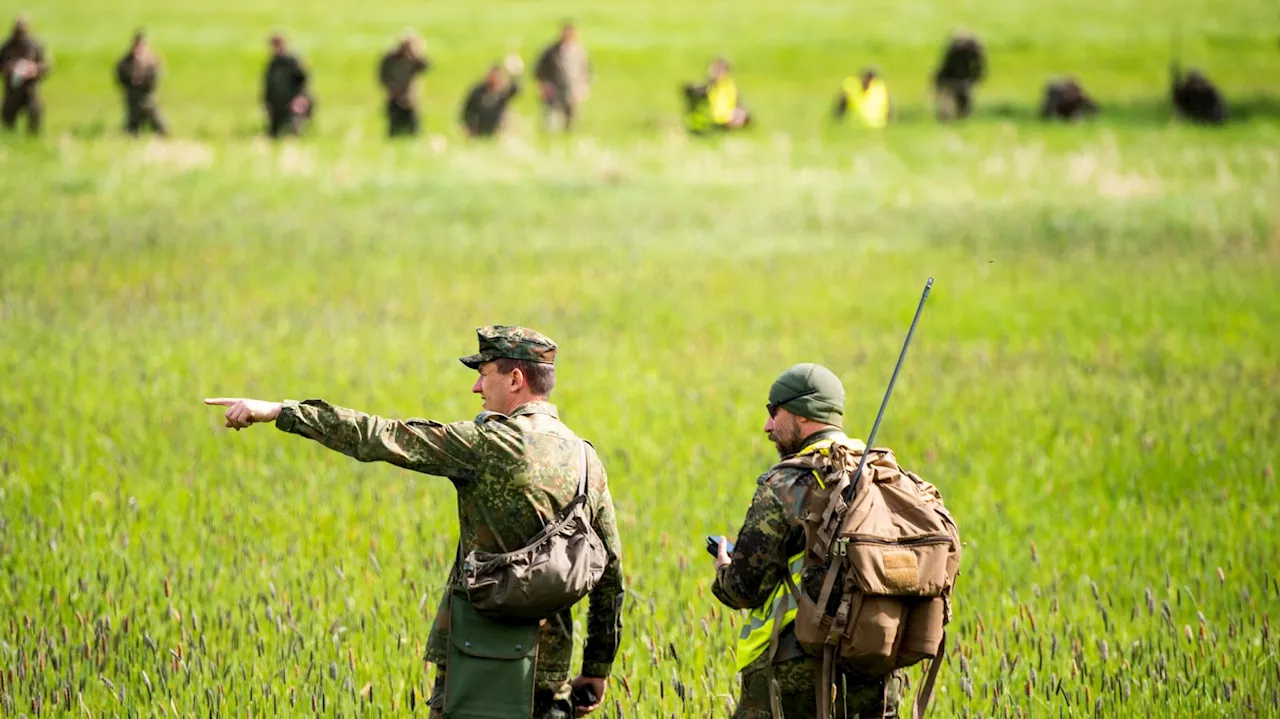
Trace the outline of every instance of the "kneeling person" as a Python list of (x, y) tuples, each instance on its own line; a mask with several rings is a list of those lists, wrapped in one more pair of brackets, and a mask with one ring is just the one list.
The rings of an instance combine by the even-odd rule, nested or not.
[(744, 105), (736, 83), (730, 72), (730, 65), (724, 58), (716, 58), (709, 67), (706, 82), (700, 85), (686, 84), (683, 89), (686, 105), (686, 126), (691, 133), (700, 134), (713, 130), (733, 130), (748, 126), (751, 120), (750, 114)]
[(1042, 119), (1057, 118), (1067, 120), (1073, 120), (1095, 115), (1098, 111), (1097, 105), (1085, 92), (1075, 79), (1069, 78), (1064, 80), (1050, 83), (1046, 88), (1040, 115)]
[(1175, 111), (1178, 115), (1194, 122), (1212, 124), (1221, 124), (1226, 122), (1228, 118), (1227, 106), (1219, 89), (1200, 71), (1193, 69), (1184, 74), (1176, 64), (1171, 68), (1172, 82), (1171, 93)]
[[(806, 541), (803, 523), (806, 494), (817, 479), (813, 470), (776, 465), (762, 475), (731, 555), (722, 541), (712, 591), (723, 604), (732, 608), (749, 610), (750, 621), (743, 629), (737, 645), (737, 667), (741, 675), (741, 695), (733, 719), (771, 719), (770, 675), (777, 680), (777, 701), (787, 719), (807, 719), (817, 716), (816, 677), (822, 661), (807, 655), (794, 635), (796, 604), (784, 580), (788, 574), (802, 590), (815, 596), (823, 580), (823, 570), (804, 571)], [(783, 460), (801, 453), (819, 452), (837, 442), (860, 452), (866, 449), (861, 441), (847, 437), (841, 429), (845, 396), (843, 385), (831, 371), (816, 364), (800, 364), (787, 369), (771, 386), (767, 407), (770, 415), (763, 427)], [(849, 716), (896, 716), (900, 677), (897, 673), (878, 677), (846, 675), (836, 678), (841, 694), (836, 703)], [(782, 619), (774, 652), (770, 650), (775, 620)]]
[(836, 121), (842, 120), (851, 111), (864, 127), (877, 129), (885, 127), (892, 113), (892, 107), (886, 84), (874, 69), (866, 69), (857, 77), (846, 77), (837, 96), (834, 114)]

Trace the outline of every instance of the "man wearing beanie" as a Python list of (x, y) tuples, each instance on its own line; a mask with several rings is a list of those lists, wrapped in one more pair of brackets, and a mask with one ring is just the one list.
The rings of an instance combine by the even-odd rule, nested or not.
[[(816, 478), (813, 471), (797, 467), (776, 465), (762, 475), (731, 554), (722, 539), (717, 559), (713, 594), (730, 608), (749, 610), (749, 621), (744, 625), (737, 644), (737, 668), (741, 675), (741, 693), (733, 719), (772, 719), (769, 680), (775, 680), (780, 707), (787, 719), (814, 717), (817, 712), (815, 681), (821, 662), (805, 653), (794, 636), (796, 605), (783, 579), (787, 572), (808, 593), (823, 580), (821, 570), (803, 572), (805, 541), (802, 519), (805, 495)], [(845, 394), (840, 378), (823, 366), (806, 362), (789, 368), (776, 379), (769, 392), (765, 430), (783, 460), (802, 453), (819, 452), (836, 442), (860, 452), (866, 449), (863, 442), (847, 437), (842, 430)], [(836, 717), (897, 716), (898, 677), (863, 677), (848, 675), (837, 677)], [(775, 648), (770, 645), (779, 602), (784, 602), (781, 630)]]

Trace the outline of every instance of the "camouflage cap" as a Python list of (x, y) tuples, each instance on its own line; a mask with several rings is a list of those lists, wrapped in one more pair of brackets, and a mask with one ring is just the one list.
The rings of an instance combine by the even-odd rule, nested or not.
[(477, 369), (483, 364), (501, 358), (529, 361), (546, 364), (553, 364), (557, 353), (557, 344), (545, 335), (531, 329), (517, 326), (491, 325), (477, 329), (479, 352), (459, 359), (468, 368)]

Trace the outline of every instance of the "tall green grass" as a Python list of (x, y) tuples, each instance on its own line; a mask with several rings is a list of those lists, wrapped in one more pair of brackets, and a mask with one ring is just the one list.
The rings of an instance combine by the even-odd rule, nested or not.
[[(46, 90), (53, 118), (44, 139), (0, 139), (0, 671), (3, 715), (421, 714), (431, 680), (421, 650), (457, 537), (453, 493), (445, 480), (351, 461), (268, 427), (228, 433), (202, 397), (323, 398), (385, 415), (467, 419), (480, 409), (457, 357), (471, 351), (479, 324), (528, 323), (561, 342), (560, 385), (553, 396), (567, 422), (602, 451), (620, 519), (630, 600), (605, 716), (726, 716), (737, 690), (731, 666), (737, 616), (715, 603), (703, 535), (736, 532), (758, 476), (775, 458), (761, 430), (768, 383), (790, 363), (815, 360), (834, 368), (848, 386), (847, 431), (867, 433), (925, 277), (937, 282), (880, 437), (905, 463), (941, 488), (967, 542), (937, 713), (967, 716), (1248, 716), (1280, 713), (1280, 670), (1270, 620), (1280, 606), (1274, 468), (1280, 431), (1279, 130), (1263, 115), (1220, 132), (1169, 124), (1151, 111), (1076, 127), (1048, 127), (992, 112), (960, 127), (933, 127), (921, 88), (941, 33), (961, 21), (986, 32), (999, 63), (982, 101), (1021, 103), (1069, 46), (1102, 98), (1135, 103), (1162, 89), (1165, 33), (1185, 16), (1186, 40), (1227, 88), (1260, 93), (1276, 69), (1276, 17), (1266, 5), (1047, 5), (880, 6), (860, 14), (830, 5), (444, 6), (166, 6), (137, 2), (113, 10), (67, 1), (32, 15), (61, 64)], [(509, 43), (531, 49), (564, 13), (579, 17), (600, 63), (600, 88), (576, 137), (537, 138), (531, 98), (520, 107), (527, 123), (498, 143), (458, 143), (441, 110), (427, 121), (438, 138), (384, 144), (367, 62), (404, 23), (421, 26), (442, 62), (427, 103), (451, 103), (467, 79)], [(321, 79), (322, 119), (313, 138), (276, 145), (255, 138), (255, 81), (263, 35), (278, 24), (293, 28)], [(146, 23), (173, 68), (163, 94), (180, 137), (164, 142), (119, 139), (104, 64), (136, 23)], [(767, 124), (747, 136), (697, 143), (674, 131), (676, 104), (656, 100), (726, 44)], [(875, 137), (823, 127), (815, 114), (863, 46), (894, 77), (920, 118)]]

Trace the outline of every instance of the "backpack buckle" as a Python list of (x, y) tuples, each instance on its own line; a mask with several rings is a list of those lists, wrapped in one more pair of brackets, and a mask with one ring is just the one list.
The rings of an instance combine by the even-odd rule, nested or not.
[(843, 557), (847, 556), (847, 547), (850, 540), (846, 537), (841, 537), (836, 540), (835, 545), (835, 550), (834, 554), (837, 556)]

